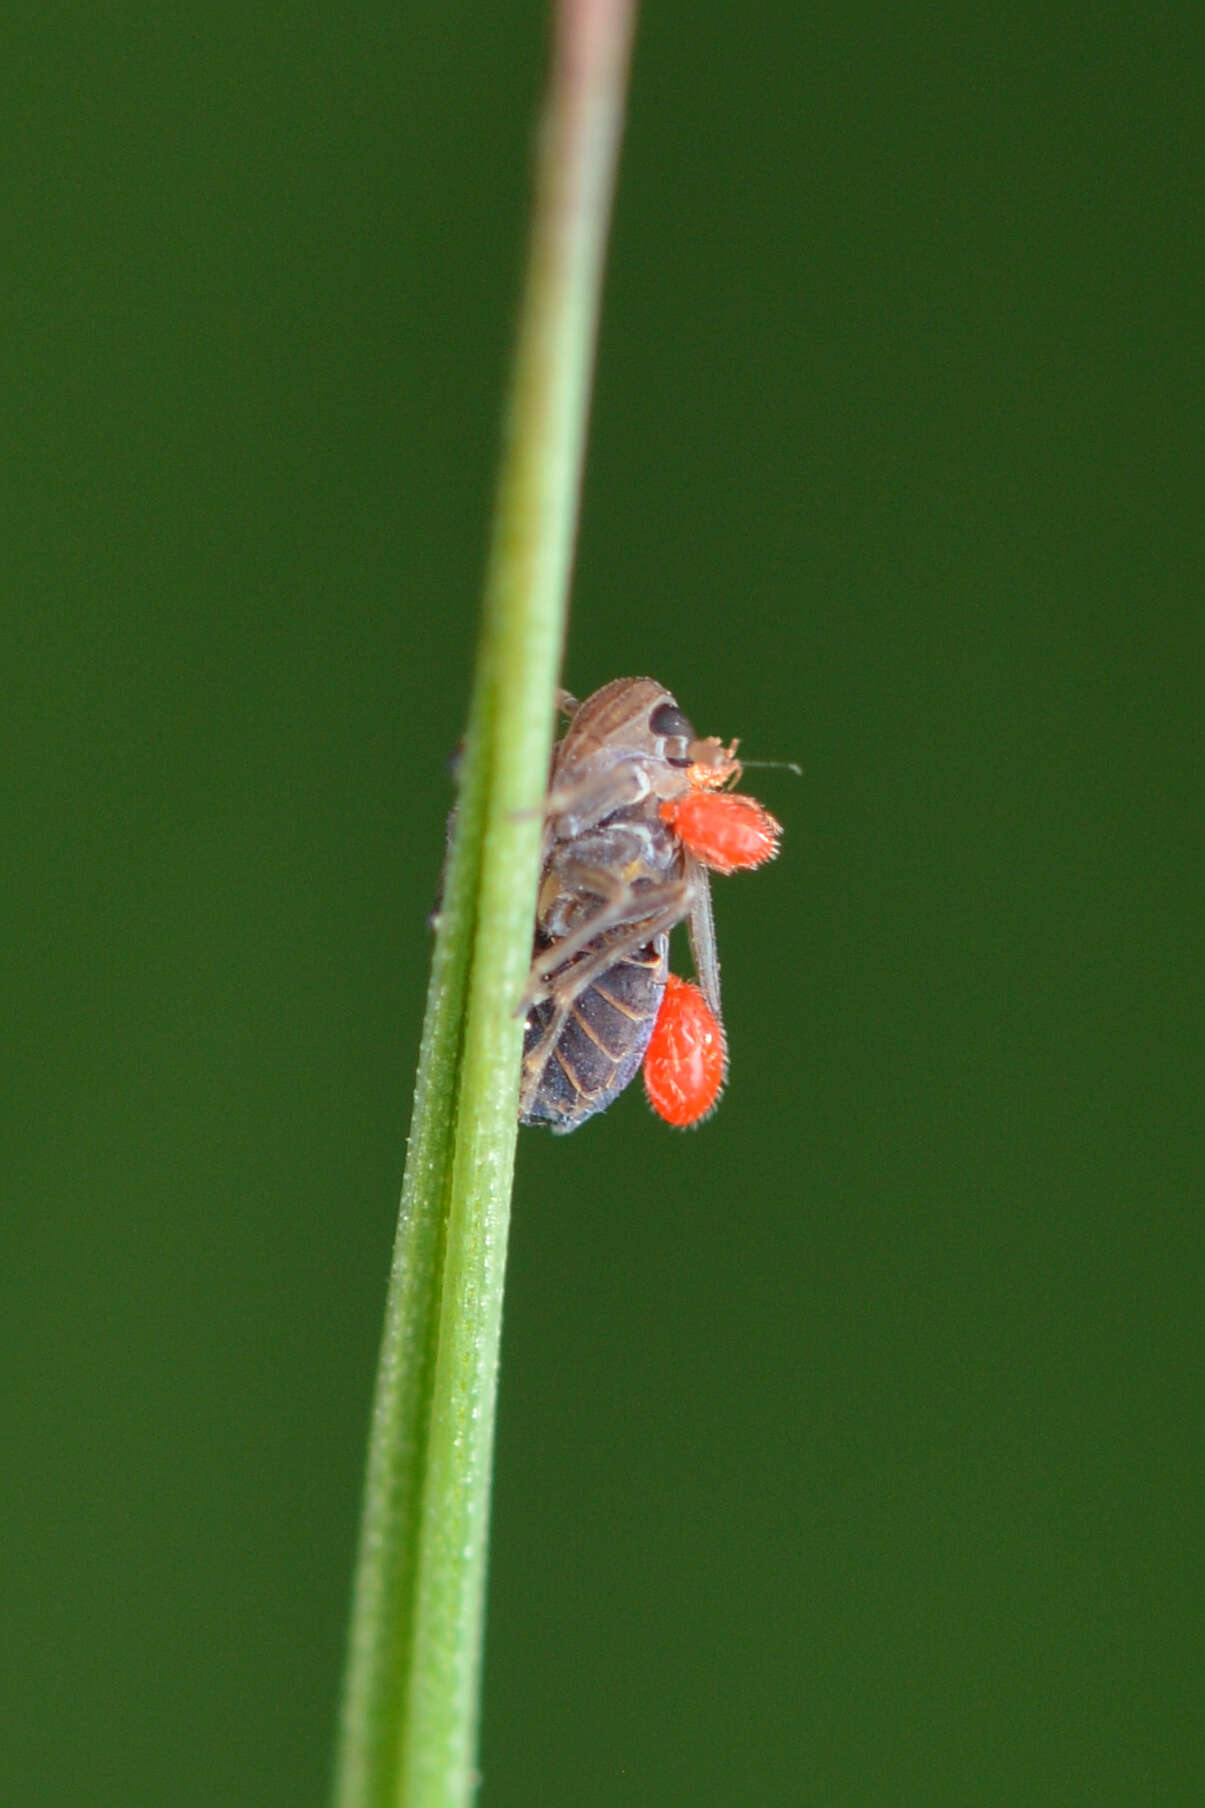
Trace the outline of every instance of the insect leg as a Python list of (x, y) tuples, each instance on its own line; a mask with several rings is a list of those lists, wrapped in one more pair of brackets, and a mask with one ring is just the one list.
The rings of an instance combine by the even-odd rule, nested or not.
[[(603, 900), (601, 909), (586, 917), (576, 930), (535, 955), (522, 1003), (524, 1007), (554, 995), (561, 976), (570, 968), (576, 990), (582, 989), (629, 949), (673, 928), (691, 910), (698, 881), (691, 875), (634, 891), (603, 873), (589, 873), (589, 888)], [(616, 938), (615, 931), (630, 929), (630, 935)]]
[(538, 1093), (548, 1061), (561, 1035), (573, 1004), (575, 995), (571, 995), (556, 1005), (539, 1040), (523, 1057), (523, 1070), (519, 1101), (519, 1114), (521, 1118), (527, 1116)]

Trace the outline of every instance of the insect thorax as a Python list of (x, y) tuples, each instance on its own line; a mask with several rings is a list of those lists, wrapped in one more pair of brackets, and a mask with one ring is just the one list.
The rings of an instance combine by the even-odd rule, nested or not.
[(555, 843), (547, 856), (537, 912), (537, 933), (552, 943), (584, 928), (592, 915), (601, 915), (618, 894), (629, 894), (639, 917), (640, 894), (681, 876), (684, 862), (680, 844), (654, 810), (649, 800), (567, 841)]

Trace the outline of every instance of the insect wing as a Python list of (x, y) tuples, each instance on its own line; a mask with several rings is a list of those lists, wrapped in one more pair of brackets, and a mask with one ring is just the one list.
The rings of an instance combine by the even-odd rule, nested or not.
[(722, 1023), (720, 976), (709, 874), (699, 862), (688, 856), (687, 870), (692, 882), (693, 900), (687, 920), (692, 959), (697, 977), (710, 1010), (718, 1023)]

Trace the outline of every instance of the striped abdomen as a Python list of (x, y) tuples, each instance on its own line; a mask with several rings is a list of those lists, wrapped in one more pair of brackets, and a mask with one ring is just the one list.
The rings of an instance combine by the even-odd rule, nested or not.
[[(604, 1108), (630, 1083), (641, 1065), (654, 1025), (666, 982), (668, 937), (660, 934), (650, 942), (617, 954), (616, 961), (574, 999), (560, 1034), (547, 1056), (535, 1091), (521, 1116), (524, 1123), (548, 1122), (556, 1132), (567, 1133)], [(557, 1005), (551, 997), (530, 1008), (524, 1044), (525, 1056), (536, 1049)]]

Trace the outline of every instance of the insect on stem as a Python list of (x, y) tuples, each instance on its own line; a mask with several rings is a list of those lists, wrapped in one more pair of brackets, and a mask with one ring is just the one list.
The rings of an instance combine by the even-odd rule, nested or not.
[[(671, 1125), (695, 1124), (711, 1112), (722, 1088), (727, 1066), (709, 875), (755, 868), (777, 855), (781, 826), (757, 800), (731, 790), (743, 771), (733, 743), (700, 738), (668, 690), (647, 677), (614, 680), (572, 709), (569, 727), (554, 752), (545, 812), (544, 858), (528, 987), (520, 1118), (566, 1134), (609, 1105), (643, 1066), (649, 1103)], [(674, 926), (687, 922), (698, 985), (668, 973), (668, 940)]]

